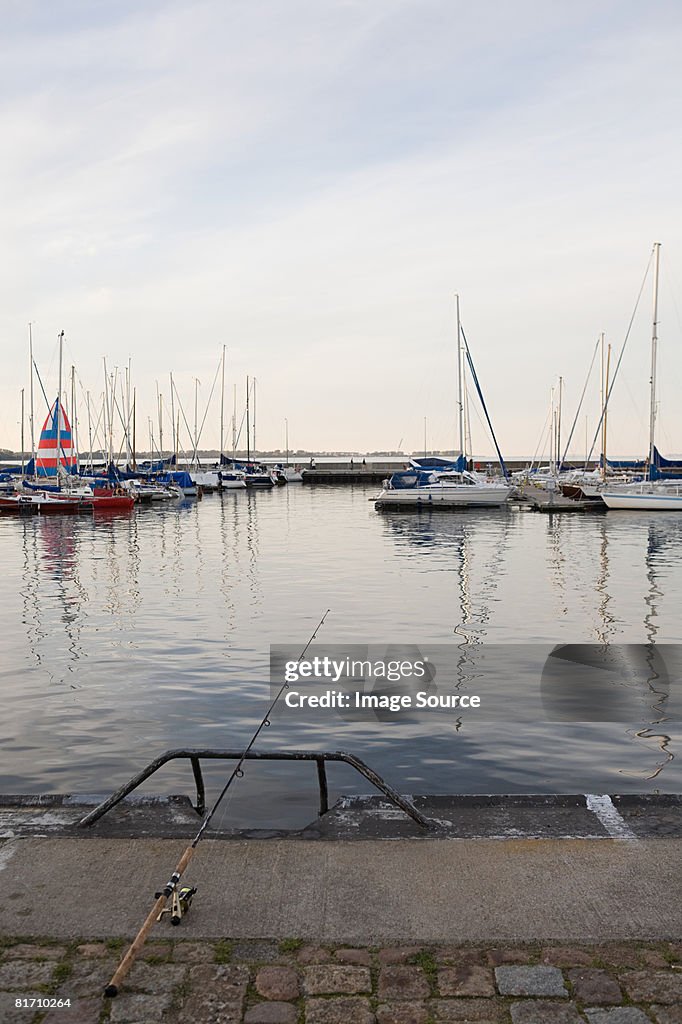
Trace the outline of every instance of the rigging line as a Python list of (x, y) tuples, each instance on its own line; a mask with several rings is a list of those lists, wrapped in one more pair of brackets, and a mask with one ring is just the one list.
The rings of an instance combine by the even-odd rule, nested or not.
[[(184, 410), (175, 381), (173, 381), (173, 387), (180, 411), (188, 433), (190, 438), (190, 440), (192, 436), (192, 432), (187, 420)], [(183, 448), (183, 453), (186, 459), (186, 453)]]
[[(196, 835), (181, 857), (174, 871), (161, 892), (157, 893), (154, 905), (118, 966), (104, 992), (105, 997), (115, 997), (118, 993), (119, 986), (127, 975), (139, 951), (143, 946), (147, 936), (165, 905), (169, 897), (173, 894), (205, 831), (234, 780), (244, 775), (242, 766), (250, 750), (263, 729), (270, 724), (270, 716), (281, 696), (289, 687), (289, 683), (285, 680), (265, 714), (216, 800), (203, 821)], [(298, 657), (297, 662), (302, 661), (330, 612), (327, 608)]]
[(221, 362), (219, 362), (214, 378), (207, 402), (206, 407), (196, 440), (196, 444), (193, 456), (193, 463), (195, 460), (198, 466), (198, 450), (199, 444), (212, 398), (214, 392), (221, 366)]
[(530, 465), (529, 470), (532, 471), (537, 459), (538, 466), (544, 453), (545, 436), (551, 424), (552, 409), (550, 405), (544, 422), (541, 431)]
[(495, 447), (502, 472), (506, 480), (509, 478), (509, 472), (506, 466), (500, 449), (497, 440), (478, 379), (466, 337), (463, 328), (460, 323), (460, 328), (465, 347), (467, 360), (477, 392), (485, 414)]
[(581, 395), (574, 419), (560, 464), (559, 469), (560, 471), (567, 457), (571, 442), (578, 420), (596, 357), (600, 341), (600, 337), (598, 337), (596, 342), (595, 347), (585, 383)]
[(654, 249), (652, 249), (642, 282), (621, 349), (611, 382), (609, 386), (598, 423), (593, 441), (585, 463), (585, 471), (587, 469), (600, 433), (604, 418), (626, 347), (646, 282), (654, 255)]

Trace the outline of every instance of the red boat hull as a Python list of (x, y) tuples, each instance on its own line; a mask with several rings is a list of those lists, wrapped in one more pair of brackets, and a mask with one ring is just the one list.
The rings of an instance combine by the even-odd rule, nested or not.
[(126, 495), (96, 495), (88, 501), (94, 511), (105, 511), (109, 510), (116, 511), (129, 510), (133, 508), (134, 504), (134, 498)]

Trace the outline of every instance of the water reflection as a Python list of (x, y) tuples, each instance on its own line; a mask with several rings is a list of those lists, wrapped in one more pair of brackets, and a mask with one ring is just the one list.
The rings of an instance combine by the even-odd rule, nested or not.
[[(0, 744), (13, 791), (107, 790), (167, 746), (238, 745), (259, 718), (267, 691), (267, 645), (301, 638), (323, 607), (332, 606), (324, 639), (381, 643), (394, 650), (438, 643), (452, 647), (453, 686), (471, 688), (490, 644), (534, 643), (540, 664), (504, 681), (509, 698), (522, 704), (537, 698), (542, 655), (557, 643), (680, 642), (678, 609), (682, 600), (682, 517), (630, 515), (547, 517), (504, 510), (376, 515), (365, 491), (293, 487), (262, 494), (230, 493), (119, 517), (60, 517), (0, 522), (0, 550), (5, 574), (0, 609), (6, 656), (0, 670), (5, 712), (0, 724)], [(458, 789), (469, 792), (573, 791), (581, 784), (596, 792), (662, 787), (679, 792), (682, 782), (667, 698), (653, 672), (643, 723), (627, 735), (619, 723), (477, 722), (436, 714), (393, 724), (287, 717), (263, 741), (274, 746), (350, 747), (399, 785), (434, 792)], [(156, 786), (170, 792), (187, 790), (187, 775), (170, 768)], [(281, 781), (265, 804), (271, 810), (287, 798)]]

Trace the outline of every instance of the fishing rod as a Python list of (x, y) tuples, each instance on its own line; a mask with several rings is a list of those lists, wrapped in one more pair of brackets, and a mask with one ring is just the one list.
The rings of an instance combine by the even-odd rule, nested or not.
[[(196, 888), (186, 887), (177, 892), (178, 884), (193, 856), (208, 826), (235, 779), (242, 778), (244, 774), (243, 765), (250, 751), (262, 730), (270, 725), (270, 717), (282, 694), (290, 687), (286, 680), (280, 688), (239, 759), (222, 790), (211, 808), (204, 818), (200, 827), (194, 838), (182, 855), (175, 869), (163, 889), (155, 894), (156, 901), (135, 938), (120, 962), (109, 983), (104, 990), (104, 996), (111, 998), (117, 995), (121, 984), (127, 975), (155, 922), (165, 913), (169, 912), (166, 906), (167, 900), (172, 896), (171, 923), (178, 924), (189, 907)], [(327, 609), (296, 660), (302, 661), (329, 613)]]

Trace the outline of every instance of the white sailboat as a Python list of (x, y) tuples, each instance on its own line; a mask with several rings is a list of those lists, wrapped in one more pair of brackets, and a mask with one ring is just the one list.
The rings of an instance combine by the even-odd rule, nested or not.
[[(467, 471), (424, 474), (416, 470), (403, 474), (396, 474), (384, 484), (384, 488), (375, 501), (375, 507), (380, 508), (392, 507), (405, 508), (446, 508), (499, 506), (505, 504), (512, 491), (512, 487), (508, 484), (482, 481)], [(403, 482), (409, 477), (414, 477), (413, 482)]]
[(655, 440), (658, 326), (658, 297), (660, 250), (660, 243), (654, 243), (654, 273), (651, 366), (650, 418), (648, 472), (649, 479), (641, 482), (605, 488), (600, 492), (603, 500), (609, 509), (656, 511), (682, 511), (682, 486), (678, 483), (654, 480), (654, 468), (656, 460)]

